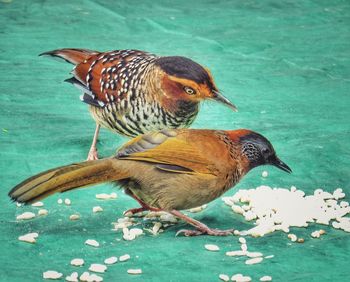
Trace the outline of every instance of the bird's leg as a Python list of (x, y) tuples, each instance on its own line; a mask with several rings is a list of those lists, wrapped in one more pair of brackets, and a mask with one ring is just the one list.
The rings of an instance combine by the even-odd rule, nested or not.
[(176, 233), (176, 236), (183, 233), (186, 236), (193, 236), (204, 235), (219, 236), (223, 236), (232, 235), (234, 230), (232, 229), (226, 230), (222, 230), (212, 229), (207, 226), (204, 224), (194, 219), (187, 216), (176, 210), (173, 210), (169, 212), (179, 218), (183, 220), (197, 228), (197, 230), (181, 230)]
[(100, 128), (100, 126), (97, 122), (96, 124), (96, 127), (93, 139), (88, 155), (87, 160), (98, 160), (98, 155), (96, 146), (99, 132)]
[(123, 213), (125, 215), (133, 215), (137, 213), (139, 213), (145, 211), (161, 211), (160, 209), (154, 208), (153, 208), (149, 206), (140, 199), (129, 190), (128, 192), (128, 196), (129, 195), (137, 201), (141, 206), (140, 208), (133, 208), (128, 210)]

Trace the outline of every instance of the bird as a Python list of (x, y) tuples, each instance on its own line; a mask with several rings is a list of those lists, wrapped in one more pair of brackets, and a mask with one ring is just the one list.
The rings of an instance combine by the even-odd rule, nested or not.
[(61, 58), (75, 66), (71, 72), (72, 77), (66, 80), (82, 91), (81, 100), (88, 104), (90, 112), (96, 123), (96, 127), (93, 139), (88, 155), (88, 160), (99, 159), (96, 146), (99, 132), (101, 126), (128, 137), (134, 137), (138, 135), (167, 128), (172, 129), (189, 127), (195, 119), (199, 111), (199, 103), (204, 100), (211, 99), (220, 102), (237, 111), (236, 106), (220, 93), (214, 82), (210, 71), (192, 60), (182, 56), (157, 56), (147, 52), (136, 50), (118, 50), (106, 52), (102, 52), (84, 49), (65, 48), (42, 53), (40, 56), (49, 56)]
[(177, 233), (189, 236), (203, 235), (222, 236), (233, 234), (233, 229), (227, 230), (212, 229), (203, 223), (185, 215), (181, 211), (202, 205), (210, 202), (217, 198), (234, 186), (252, 169), (261, 165), (272, 165), (291, 174), (291, 168), (278, 158), (270, 141), (260, 134), (250, 130), (242, 129), (232, 131), (201, 129), (164, 129), (157, 132), (151, 132), (134, 138), (121, 147), (113, 156), (102, 159), (76, 163), (52, 169), (38, 174), (25, 180), (13, 188), (9, 193), (11, 199), (20, 203), (30, 204), (57, 192), (65, 192), (77, 188), (107, 182), (112, 182), (116, 184), (139, 203), (142, 207), (130, 209), (126, 213), (133, 215), (145, 211), (165, 211), (181, 219), (196, 228), (191, 230), (181, 230)]

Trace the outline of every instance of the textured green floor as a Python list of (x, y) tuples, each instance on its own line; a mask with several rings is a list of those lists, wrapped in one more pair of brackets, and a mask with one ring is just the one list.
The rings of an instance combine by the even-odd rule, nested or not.
[[(0, 281), (41, 281), (42, 272), (50, 268), (68, 274), (75, 270), (68, 262), (75, 257), (84, 257), (86, 264), (102, 262), (106, 257), (128, 253), (133, 257), (128, 263), (112, 265), (104, 275), (105, 281), (217, 281), (220, 273), (234, 274), (240, 272), (253, 277), (254, 281), (264, 275), (271, 275), (275, 281), (344, 281), (349, 279), (349, 263), (350, 241), (348, 233), (327, 228), (328, 234), (319, 240), (306, 239), (305, 244), (290, 244), (284, 233), (275, 233), (258, 239), (248, 238), (248, 246), (252, 249), (276, 256), (258, 265), (246, 266), (243, 261), (224, 256), (225, 251), (238, 249), (239, 245), (235, 237), (219, 238), (206, 237), (192, 238), (174, 237), (175, 232), (186, 225), (180, 224), (168, 229), (158, 237), (144, 236), (132, 242), (115, 241), (122, 236), (111, 231), (111, 222), (117, 219), (125, 209), (135, 206), (135, 202), (118, 191), (119, 198), (115, 201), (99, 202), (94, 198), (96, 193), (116, 191), (111, 185), (102, 185), (94, 189), (80, 190), (65, 195), (73, 201), (71, 207), (57, 205), (58, 194), (44, 201), (49, 216), (22, 223), (15, 222), (16, 215), (34, 207), (17, 208), (7, 197), (8, 190), (23, 179), (48, 168), (85, 159), (95, 126), (84, 104), (79, 101), (79, 91), (63, 81), (71, 69), (69, 65), (37, 56), (40, 52), (63, 47), (79, 47), (103, 50), (135, 48), (163, 55), (182, 55), (190, 57), (211, 68), (219, 88), (240, 108), (237, 114), (217, 104), (205, 103), (193, 127), (231, 129), (244, 127), (256, 130), (269, 137), (282, 159), (292, 167), (294, 172), (291, 176), (269, 167), (270, 177), (261, 179), (261, 169), (254, 170), (239, 184), (238, 188), (249, 188), (264, 184), (282, 187), (294, 185), (308, 192), (320, 187), (330, 190), (341, 186), (350, 197), (349, 147), (350, 143), (350, 1), (183, 1), (127, 1), (40, 1), (0, 0), (0, 181), (1, 185), (0, 196)], [(249, 226), (227, 208), (220, 199), (210, 204), (206, 211), (194, 216), (213, 227), (228, 228), (235, 226), (241, 229)], [(99, 147), (103, 156), (111, 155), (116, 147), (127, 140), (104, 130), (101, 135)], [(31, 231), (41, 233), (36, 245), (18, 242), (17, 237)], [(83, 245), (88, 237), (102, 242), (100, 249), (93, 249)], [(206, 252), (202, 246), (207, 243), (214, 243), (222, 247), (219, 253)], [(144, 273), (137, 277), (128, 276), (125, 269), (142, 267)], [(306, 238), (317, 227), (313, 226), (306, 230), (292, 230)], [(66, 218), (74, 212), (79, 212), (82, 217), (80, 221), (72, 222)], [(91, 208), (100, 204), (105, 210), (100, 214), (92, 214)]]

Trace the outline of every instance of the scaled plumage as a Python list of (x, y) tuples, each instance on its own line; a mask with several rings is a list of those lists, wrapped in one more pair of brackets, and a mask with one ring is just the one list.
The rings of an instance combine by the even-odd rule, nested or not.
[(89, 105), (91, 113), (96, 122), (97, 127), (92, 148), (90, 159), (96, 159), (96, 141), (100, 125), (125, 136), (134, 137), (141, 134), (166, 128), (176, 129), (190, 126), (198, 114), (200, 101), (207, 99), (213, 99), (225, 104), (235, 110), (235, 106), (223, 96), (219, 92), (209, 71), (190, 59), (178, 56), (159, 57), (149, 53), (137, 50), (119, 50), (108, 52), (102, 52), (80, 49), (61, 49), (43, 53), (42, 55), (60, 57), (75, 65), (72, 72), (73, 77), (67, 80), (82, 91), (81, 100)]

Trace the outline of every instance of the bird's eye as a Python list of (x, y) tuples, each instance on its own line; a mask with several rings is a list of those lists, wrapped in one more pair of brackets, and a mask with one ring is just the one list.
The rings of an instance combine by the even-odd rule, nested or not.
[(262, 151), (263, 155), (268, 155), (269, 153), (269, 149), (265, 148), (263, 148)]
[(196, 94), (196, 92), (193, 88), (186, 86), (185, 85), (184, 90), (187, 94), (192, 95)]

